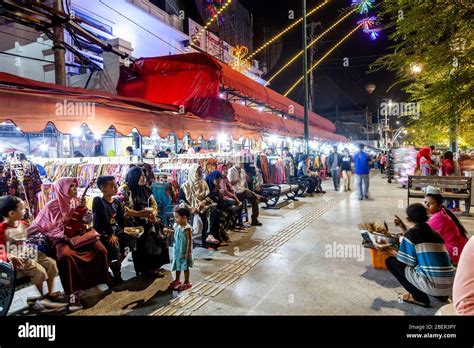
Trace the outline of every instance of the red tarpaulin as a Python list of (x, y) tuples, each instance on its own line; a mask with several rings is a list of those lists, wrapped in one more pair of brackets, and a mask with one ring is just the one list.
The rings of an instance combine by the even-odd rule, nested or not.
[[(248, 97), (258, 100), (264, 104), (283, 111), (298, 118), (303, 119), (304, 117), (304, 110), (303, 106), (269, 88), (265, 87), (254, 80), (242, 74), (223, 63), (219, 62), (222, 69), (222, 79), (225, 87), (236, 90)], [(335, 125), (330, 121), (315, 113), (310, 111), (309, 114), (309, 122), (313, 125), (331, 132), (337, 131)]]
[[(186, 110), (204, 118), (235, 120), (235, 115), (229, 114), (229, 110), (219, 97), (219, 91), (221, 87), (234, 89), (240, 94), (257, 100), (263, 104), (268, 105), (301, 119), (303, 119), (303, 107), (297, 103), (260, 84), (248, 77), (236, 71), (207, 54), (201, 53), (186, 54), (149, 58), (138, 59), (131, 67), (122, 69), (120, 79), (117, 90), (120, 95), (143, 98), (152, 101), (184, 106)], [(336, 129), (332, 122), (310, 111), (309, 120), (312, 125), (333, 133)]]
[(225, 110), (219, 96), (221, 74), (219, 65), (213, 60), (204, 55), (175, 55), (153, 58), (143, 58), (136, 60), (129, 69), (123, 67), (117, 89), (119, 95), (142, 98), (155, 102), (159, 100), (163, 103), (171, 104), (182, 108), (186, 111), (205, 118), (209, 118), (232, 121), (232, 115), (230, 110)]
[[(86, 123), (94, 134), (103, 134), (111, 126), (115, 127), (116, 131), (124, 135), (130, 134), (135, 127), (143, 136), (150, 136), (155, 127), (162, 139), (172, 132), (182, 139), (187, 133), (194, 139), (203, 136), (206, 140), (221, 133), (230, 134), (235, 140), (242, 136), (250, 138), (261, 138), (261, 133), (258, 128), (238, 123), (203, 120), (191, 114), (181, 115), (173, 111), (164, 111), (167, 106), (133, 98), (118, 97), (112, 94), (76, 88), (65, 87), (26, 79), (7, 74), (0, 73), (0, 122), (11, 121), (25, 132), (42, 132), (46, 126), (50, 122), (62, 133), (70, 134), (73, 130)], [(175, 110), (171, 105), (168, 109)]]

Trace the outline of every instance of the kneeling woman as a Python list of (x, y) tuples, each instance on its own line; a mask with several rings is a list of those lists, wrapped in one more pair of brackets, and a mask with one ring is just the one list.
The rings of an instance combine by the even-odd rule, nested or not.
[[(386, 261), (386, 265), (388, 269), (409, 293), (400, 296), (399, 300), (423, 306), (428, 307), (430, 303), (429, 295), (437, 297), (444, 297), (452, 295), (452, 289), (454, 278), (454, 269), (450, 261), (448, 252), (443, 240), (440, 235), (431, 229), (427, 223), (428, 219), (427, 209), (421, 204), (417, 203), (407, 207), (406, 211), (409, 227), (404, 236), (398, 252), (394, 251), (391, 252), (392, 256), (388, 257)], [(406, 225), (397, 217), (394, 223), (404, 230)]]
[(106, 283), (108, 280), (108, 272), (107, 251), (103, 244), (98, 240), (89, 244), (73, 249), (67, 244), (64, 231), (71, 219), (76, 208), (85, 208), (85, 200), (77, 201), (77, 193), (78, 183), (75, 178), (67, 177), (60, 179), (54, 183), (54, 190), (56, 198), (47, 203), (46, 205), (40, 212), (30, 227), (29, 231), (32, 232), (38, 231), (45, 235), (53, 244), (55, 248), (58, 268), (62, 285), (66, 294), (68, 295), (76, 293), (75, 299), (76, 305), (80, 306), (80, 297), (79, 292), (97, 285)]

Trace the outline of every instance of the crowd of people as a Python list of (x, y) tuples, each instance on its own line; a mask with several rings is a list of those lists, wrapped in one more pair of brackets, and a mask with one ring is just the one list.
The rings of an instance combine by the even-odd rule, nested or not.
[[(405, 289), (407, 293), (399, 295), (399, 300), (425, 307), (430, 307), (430, 295), (443, 302), (447, 302), (451, 297), (457, 314), (474, 314), (474, 277), (471, 266), (474, 261), (473, 242), (465, 228), (454, 212), (459, 211), (459, 200), (444, 199), (440, 189), (429, 185), (425, 190), (424, 204), (417, 203), (409, 205), (406, 210), (406, 222), (396, 215), (394, 223), (400, 227), (403, 237), (398, 251), (393, 250), (387, 251), (389, 256), (386, 260), (387, 268)], [(435, 146), (427, 146), (421, 148), (417, 153), (414, 174), (424, 176), (461, 176), (460, 165), (451, 151), (434, 153)], [(382, 174), (387, 172), (389, 152), (383, 152), (376, 156), (375, 168), (379, 168)]]
[[(40, 294), (38, 307), (45, 303), (53, 307), (68, 306), (70, 310), (80, 309), (84, 291), (100, 284), (115, 285), (122, 281), (121, 268), (126, 256), (131, 252), (136, 275), (144, 274), (154, 277), (164, 277), (163, 265), (171, 263), (176, 275), (169, 289), (181, 291), (191, 288), (190, 270), (193, 266), (193, 236), (201, 236), (200, 245), (215, 248), (230, 245), (229, 231), (263, 225), (259, 220), (259, 203), (266, 202), (267, 198), (252, 189), (243, 163), (220, 163), (217, 168), (206, 175), (199, 164), (191, 164), (186, 182), (181, 185), (177, 204), (174, 208), (171, 224), (159, 217), (158, 206), (150, 186), (155, 177), (139, 166), (131, 166), (122, 185), (112, 176), (100, 176), (95, 183), (102, 195), (93, 199), (92, 209), (88, 210), (84, 196), (78, 198), (78, 180), (71, 177), (64, 177), (53, 183), (54, 198), (47, 203), (29, 226), (24, 220), (25, 204), (20, 198), (13, 196), (0, 196), (0, 261), (10, 261), (18, 272), (30, 277)], [(472, 272), (466, 264), (472, 264), (473, 248), (465, 228), (449, 208), (438, 189), (431, 187), (426, 192), (425, 205), (413, 204), (407, 208), (407, 222), (397, 217), (395, 222), (402, 230), (404, 237), (398, 252), (392, 252), (386, 263), (387, 267), (408, 292), (399, 299), (429, 307), (429, 294), (443, 300), (454, 295), (456, 309), (461, 313), (473, 313), (474, 307), (472, 284)], [(352, 154), (346, 148), (341, 154), (335, 146), (324, 163), (319, 156), (294, 155), (285, 147), (281, 156), (290, 158), (295, 164), (295, 177), (305, 180), (308, 195), (324, 194), (322, 183), (329, 174), (335, 191), (351, 191), (353, 175), (359, 200), (369, 199), (369, 173), (375, 162), (381, 162), (364, 151), (364, 145), (360, 143), (358, 151)], [(445, 154), (442, 171), (449, 174), (455, 166), (450, 163), (450, 157)], [(54, 278), (58, 273), (65, 293), (54, 291)], [(243, 214), (248, 204), (251, 208), (250, 226), (243, 223)], [(422, 153), (419, 162), (421, 167), (426, 154)], [(173, 246), (172, 260), (168, 249)], [(171, 154), (166, 150), (163, 157)], [(183, 284), (180, 273), (184, 273)]]
[[(187, 180), (181, 186), (178, 200), (171, 221), (164, 221), (159, 217), (157, 204), (150, 186), (150, 178), (145, 169), (139, 166), (131, 166), (122, 185), (118, 185), (114, 176), (100, 176), (95, 183), (102, 195), (93, 198), (92, 209), (87, 209), (85, 196), (78, 197), (78, 179), (70, 177), (61, 178), (53, 184), (54, 199), (49, 201), (30, 225), (25, 222), (25, 203), (18, 197), (9, 195), (0, 197), (0, 261), (9, 261), (19, 273), (30, 277), (41, 295), (36, 302), (38, 308), (45, 304), (52, 308), (69, 305), (70, 310), (80, 309), (85, 290), (101, 284), (114, 285), (122, 282), (121, 269), (126, 256), (131, 253), (136, 274), (162, 277), (165, 271), (161, 266), (171, 263), (169, 246), (174, 245), (172, 265), (177, 277), (170, 285), (170, 289), (181, 291), (191, 287), (189, 271), (192, 265), (193, 234), (202, 235), (201, 246), (217, 248), (229, 244), (228, 228), (239, 229), (263, 225), (258, 219), (260, 202), (266, 202), (267, 198), (249, 189), (247, 175), (242, 163), (231, 165), (223, 163), (204, 177), (203, 169), (197, 163), (190, 166)], [(247, 202), (251, 207), (251, 224), (244, 224), (242, 213)], [(58, 273), (65, 294), (53, 291), (54, 279)], [(185, 272), (184, 284), (180, 280), (181, 272)], [(46, 280), (49, 289), (42, 289)], [(228, 221), (224, 226), (221, 222)]]

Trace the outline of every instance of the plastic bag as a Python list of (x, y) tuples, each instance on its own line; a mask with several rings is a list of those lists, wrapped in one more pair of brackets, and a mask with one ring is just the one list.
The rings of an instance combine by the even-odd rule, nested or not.
[(203, 227), (203, 223), (199, 215), (200, 214), (195, 214), (193, 220), (193, 235), (199, 235), (202, 233)]

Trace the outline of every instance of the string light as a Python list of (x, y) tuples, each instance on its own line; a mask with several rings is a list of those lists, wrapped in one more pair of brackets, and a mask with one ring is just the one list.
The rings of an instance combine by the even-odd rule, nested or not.
[[(271, 44), (277, 40), (295, 27), (303, 21), (303, 16), (279, 33), (269, 40), (264, 44), (254, 51), (247, 59), (250, 59), (256, 55)], [(305, 17), (309, 17), (317, 11), (322, 7), (327, 4), (330, 0), (325, 0), (323, 3), (314, 8), (308, 12), (307, 13)]]
[(203, 33), (208, 29), (210, 25), (212, 25), (215, 19), (231, 4), (233, 0), (228, 0), (206, 23), (205, 26), (201, 28), (201, 29), (197, 34), (193, 35), (192, 41), (191, 43), (193, 44), (197, 42), (200, 38)]
[[(357, 10), (353, 9), (352, 10), (342, 17), (317, 37), (311, 42), (308, 44), (307, 49), (310, 48), (322, 38), (339, 24)], [(294, 56), (281, 68), (273, 75), (268, 79), (266, 85), (267, 85), (287, 68), (300, 57), (303, 55), (303, 50), (301, 50)]]
[[(361, 24), (359, 24), (338, 42), (328, 51), (314, 64), (312, 66), (308, 71), (308, 74), (312, 72), (324, 59), (328, 56), (338, 47), (353, 34), (361, 27)], [(304, 78), (304, 76), (302, 76), (292, 86), (284, 95), (285, 97), (289, 95), (298, 85)]]

